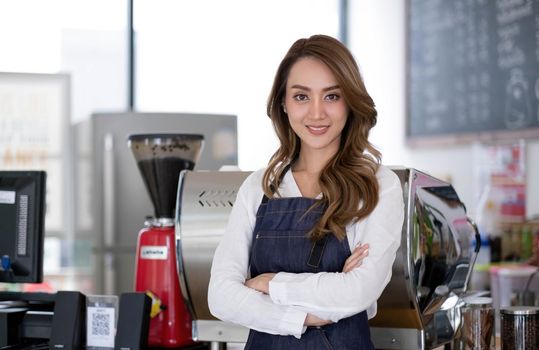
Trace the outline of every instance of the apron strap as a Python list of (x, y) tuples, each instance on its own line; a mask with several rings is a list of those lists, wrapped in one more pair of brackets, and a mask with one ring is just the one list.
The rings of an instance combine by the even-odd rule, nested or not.
[[(292, 163), (290, 163), (286, 165), (281, 174), (279, 178), (279, 184), (281, 183), (285, 175), (291, 167), (292, 165)], [(272, 184), (270, 184), (270, 189), (274, 192), (276, 191), (275, 186)]]

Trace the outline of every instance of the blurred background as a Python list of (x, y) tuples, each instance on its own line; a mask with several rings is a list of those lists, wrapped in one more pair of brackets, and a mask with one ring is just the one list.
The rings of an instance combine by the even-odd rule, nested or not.
[[(488, 254), (483, 262), (526, 261), (533, 255), (532, 241), (539, 229), (533, 220), (539, 215), (539, 109), (539, 45), (539, 5), (535, 2), (474, 1), (314, 0), (201, 0), (195, 1), (149, 0), (76, 0), (18, 1), (0, 0), (0, 169), (46, 169), (48, 173), (45, 257), (45, 282), (39, 286), (1, 285), (1, 289), (40, 288), (44, 290), (77, 289), (87, 293), (104, 293), (102, 285), (95, 281), (95, 249), (91, 232), (78, 236), (77, 230), (86, 208), (97, 204), (83, 201), (76, 194), (80, 186), (93, 187), (80, 180), (92, 174), (76, 166), (80, 139), (75, 128), (95, 114), (131, 111), (144, 112), (232, 115), (237, 117), (237, 165), (244, 171), (264, 167), (278, 144), (264, 109), (277, 65), (295, 39), (321, 33), (339, 38), (350, 48), (360, 67), (368, 90), (378, 107), (378, 123), (371, 133), (371, 142), (382, 152), (384, 164), (415, 168), (452, 183), (472, 218), (479, 222)], [(134, 254), (134, 244), (123, 247), (125, 253)], [(141, 186), (139, 195), (146, 199), (147, 193)]]

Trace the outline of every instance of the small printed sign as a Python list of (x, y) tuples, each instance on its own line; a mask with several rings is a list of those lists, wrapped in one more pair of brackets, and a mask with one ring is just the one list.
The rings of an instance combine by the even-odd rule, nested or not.
[(87, 307), (87, 347), (103, 348), (107, 348), (114, 349), (115, 324), (115, 307)]
[(161, 260), (166, 260), (168, 257), (168, 247), (166, 246), (141, 246), (141, 251), (140, 256), (142, 259)]
[(0, 204), (14, 204), (15, 202), (16, 192), (14, 191), (0, 191)]

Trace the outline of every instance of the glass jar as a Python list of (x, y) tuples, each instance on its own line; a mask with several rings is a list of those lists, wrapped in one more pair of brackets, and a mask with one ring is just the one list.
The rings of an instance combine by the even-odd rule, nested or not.
[(500, 309), (501, 324), (500, 328), (502, 345), (501, 350), (539, 350), (539, 307), (525, 306), (516, 306), (514, 307), (508, 307)]
[(457, 349), (468, 350), (490, 349), (493, 344), (493, 336), (495, 316), (495, 312), (492, 306), (492, 298), (484, 297), (476, 297), (474, 298), (465, 299), (465, 305), (461, 308), (462, 318), (462, 325), (460, 331), (460, 335), (457, 342)]

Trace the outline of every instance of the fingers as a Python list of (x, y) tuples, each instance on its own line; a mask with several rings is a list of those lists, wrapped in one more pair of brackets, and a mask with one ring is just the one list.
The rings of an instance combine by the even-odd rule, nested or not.
[(362, 262), (362, 258), (357, 258), (346, 262), (343, 268), (343, 272), (349, 272), (355, 268), (360, 266)]
[(364, 245), (358, 244), (348, 259), (349, 260), (356, 260), (366, 258), (364, 257), (368, 256), (369, 246), (368, 244), (362, 244)]
[(345, 262), (343, 269), (343, 272), (348, 272), (354, 269), (355, 268), (360, 266), (364, 258), (368, 257), (368, 252), (369, 246), (368, 244), (364, 244), (362, 245), (358, 245), (347, 259)]
[(306, 326), (323, 326), (331, 323), (333, 322), (329, 320), (325, 320), (321, 319), (316, 316), (311, 314), (307, 314), (304, 324)]
[(370, 244), (366, 243), (364, 244), (358, 244), (355, 248), (352, 253), (352, 255), (356, 255), (356, 254), (360, 255), (367, 251), (368, 253), (369, 245)]

